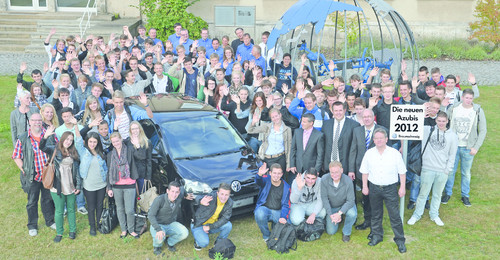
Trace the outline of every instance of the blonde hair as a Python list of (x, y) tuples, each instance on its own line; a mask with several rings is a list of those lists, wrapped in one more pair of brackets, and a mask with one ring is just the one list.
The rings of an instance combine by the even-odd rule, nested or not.
[(136, 121), (132, 121), (130, 124), (129, 130), (130, 136), (132, 135), (131, 130), (131, 129), (133, 125), (137, 125), (139, 129), (139, 143), (141, 147), (145, 147), (147, 149), (149, 145), (148, 143), (148, 139), (144, 132), (144, 131), (140, 123)]
[(86, 100), (84, 114), (80, 122), (83, 124), (87, 124), (87, 120), (90, 116), (91, 121), (95, 119), (93, 114), (90, 108), (90, 106), (93, 102), (97, 102), (97, 111), (100, 111), (101, 109), (100, 104), (95, 96), (91, 95), (89, 96), (88, 96)]
[(118, 90), (114, 91), (114, 92), (112, 96), (113, 100), (115, 98), (117, 98), (125, 99), (125, 96), (123, 92), (119, 90)]
[(70, 79), (70, 78), (69, 74), (65, 73), (64, 73), (60, 75), (60, 80), (61, 82), (63, 78), (67, 78)]
[(116, 132), (111, 133), (110, 138), (110, 140), (113, 138), (117, 137), (121, 140), (123, 140), (119, 132), (118, 131), (114, 131)]
[(53, 105), (49, 103), (43, 104), (40, 110), (40, 113), (43, 121), (45, 121), (44, 115), (43, 111), (47, 108), (48, 108), (52, 109), (53, 113), (53, 117), (50, 121), (53, 126), (57, 128), (58, 126), (59, 128), (59, 123), (57, 114)]

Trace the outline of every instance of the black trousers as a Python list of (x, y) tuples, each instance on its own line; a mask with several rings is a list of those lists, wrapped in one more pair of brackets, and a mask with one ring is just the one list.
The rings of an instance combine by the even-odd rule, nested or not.
[(394, 240), (396, 243), (405, 242), (403, 224), (399, 212), (399, 199), (397, 183), (383, 187), (370, 183), (369, 184), (369, 198), (371, 206), (371, 230), (374, 239), (377, 237), (383, 240), (383, 228), (382, 224), (383, 216), (383, 204), (385, 203), (389, 216), (391, 225), (394, 235)]
[(38, 203), (41, 193), (41, 205), (42, 213), (44, 217), (46, 226), (50, 226), (55, 223), (54, 220), (55, 209), (53, 201), (49, 190), (44, 188), (42, 182), (33, 181), (29, 187), (27, 195), (28, 195), (26, 208), (28, 216), (28, 223), (27, 225), (28, 229), (38, 229)]
[(106, 192), (106, 188), (104, 188), (94, 191), (89, 191), (85, 189), (83, 189), (84, 194), (87, 202), (88, 217), (89, 225), (92, 229), (96, 229), (96, 223), (98, 224), (100, 220), (102, 214), (103, 208), (103, 202)]
[[(287, 183), (291, 184), (288, 179), (290, 178), (289, 174), (286, 170), (286, 154), (284, 154), (280, 156), (275, 158), (266, 158), (265, 157), (264, 162), (266, 162), (268, 168), (270, 168), (272, 164), (277, 163), (281, 165), (284, 174), (283, 175), (283, 179), (288, 182)], [(295, 177), (294, 175), (293, 178), (291, 180), (292, 182)]]

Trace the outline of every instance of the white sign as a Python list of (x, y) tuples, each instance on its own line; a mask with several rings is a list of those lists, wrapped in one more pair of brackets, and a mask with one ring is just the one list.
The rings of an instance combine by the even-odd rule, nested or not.
[(425, 114), (425, 105), (394, 105), (394, 103), (391, 107), (390, 122), (390, 129), (389, 138), (393, 140), (423, 140), (423, 133)]

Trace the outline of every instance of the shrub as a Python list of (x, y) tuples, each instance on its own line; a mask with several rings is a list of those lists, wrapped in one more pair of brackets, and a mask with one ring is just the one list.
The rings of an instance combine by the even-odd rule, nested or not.
[(431, 59), (440, 58), (442, 54), (441, 48), (435, 45), (429, 45), (419, 49), (419, 53), (420, 59)]
[(466, 51), (465, 54), (464, 58), (471, 60), (483, 60), (487, 58), (488, 56), (488, 55), (484, 49), (481, 46), (477, 45), (472, 48)]
[(142, 14), (147, 17), (146, 29), (155, 28), (157, 29), (157, 38), (163, 41), (167, 40), (169, 35), (174, 34), (174, 29), (173, 27), (175, 23), (180, 23), (182, 27), (188, 29), (190, 38), (192, 39), (196, 39), (200, 38), (200, 33), (202, 28), (208, 28), (208, 24), (199, 17), (187, 12), (186, 9), (200, 0), (141, 0), (138, 6), (133, 6), (140, 10)]
[(469, 24), (469, 26), (472, 32), (471, 39), (474, 38), (489, 43), (493, 43), (497, 48), (500, 43), (500, 1), (496, 0), (479, 0), (475, 9), (475, 13), (474, 15), (478, 20)]
[(496, 61), (500, 61), (500, 49), (498, 49), (496, 50), (489, 55), (489, 58)]

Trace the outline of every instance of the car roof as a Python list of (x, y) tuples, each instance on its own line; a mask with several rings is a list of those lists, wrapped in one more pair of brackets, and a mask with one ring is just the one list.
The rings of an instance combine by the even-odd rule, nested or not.
[[(192, 97), (177, 93), (172, 93), (170, 94), (148, 94), (148, 103), (153, 113), (162, 112), (170, 112), (193, 111), (218, 111), (211, 106)], [(144, 109), (144, 107), (139, 100), (139, 96), (134, 96), (126, 98), (127, 103), (132, 105), (136, 105)]]

